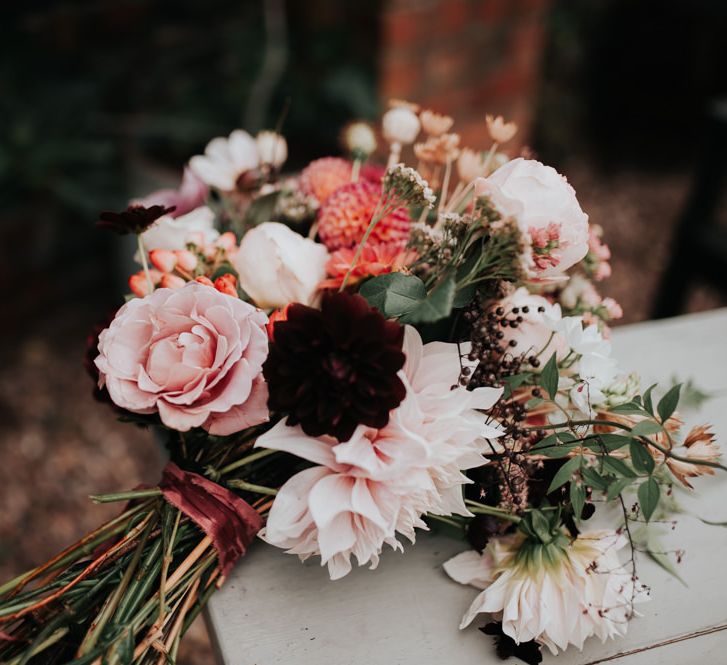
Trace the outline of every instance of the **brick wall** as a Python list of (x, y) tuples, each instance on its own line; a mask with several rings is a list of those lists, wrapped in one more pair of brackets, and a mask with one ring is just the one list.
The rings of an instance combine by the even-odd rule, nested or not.
[(454, 117), (464, 145), (483, 149), (488, 143), (484, 128), (485, 113), (501, 114), (518, 122), (523, 129), (518, 138), (520, 143), (526, 141), (533, 111), (544, 31), (543, 20), (551, 0), (385, 0), (382, 9), (382, 46), (380, 60), (380, 94), (383, 102), (392, 97), (407, 99)]

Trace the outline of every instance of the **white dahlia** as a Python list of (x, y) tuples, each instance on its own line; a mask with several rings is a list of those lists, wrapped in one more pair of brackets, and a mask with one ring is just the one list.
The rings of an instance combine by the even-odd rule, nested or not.
[(519, 533), (491, 540), (482, 555), (472, 551), (462, 553), (444, 563), (445, 570), (454, 581), (484, 589), (476, 598), (462, 620), (460, 627), (465, 629), (479, 613), (487, 613), (502, 622), (502, 631), (518, 643), (534, 640), (547, 647), (555, 654), (572, 644), (581, 650), (586, 639), (594, 635), (604, 641), (608, 638), (625, 635), (629, 619), (635, 614), (632, 604), (648, 600), (648, 594), (619, 561), (618, 552), (627, 542), (625, 537), (612, 531), (595, 531), (581, 534), (570, 543), (564, 534), (547, 545), (532, 542)]

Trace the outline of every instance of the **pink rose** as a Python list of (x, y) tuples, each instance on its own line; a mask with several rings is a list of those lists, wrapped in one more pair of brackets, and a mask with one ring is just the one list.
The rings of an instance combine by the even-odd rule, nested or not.
[(565, 178), (552, 168), (537, 161), (518, 158), (500, 167), (488, 178), (479, 178), (475, 185), (475, 194), (489, 196), (495, 206), (503, 215), (515, 218), (521, 231), (530, 241), (532, 252), (528, 268), (539, 277), (551, 277), (560, 275), (585, 257), (588, 251), (588, 217), (581, 209), (574, 191)]
[(265, 314), (240, 299), (226, 295), (206, 285), (193, 282), (180, 289), (159, 289), (144, 298), (131, 300), (120, 309), (109, 327), (99, 335), (99, 354), (95, 361), (100, 373), (99, 385), (106, 387), (113, 402), (126, 410), (141, 414), (158, 413), (165, 426), (180, 431), (202, 427), (214, 435), (227, 435), (268, 420), (267, 390), (260, 371), (268, 352)]

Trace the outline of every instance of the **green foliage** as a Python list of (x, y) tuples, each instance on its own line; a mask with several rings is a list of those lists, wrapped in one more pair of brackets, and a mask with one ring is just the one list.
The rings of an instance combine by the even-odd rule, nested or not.
[(660, 487), (655, 478), (651, 477), (639, 485), (637, 493), (638, 498), (642, 513), (647, 522), (650, 520), (658, 504), (660, 496)]
[(664, 423), (674, 412), (679, 402), (681, 388), (681, 384), (677, 384), (669, 389), (659, 402), (657, 406), (657, 411), (662, 423)]
[(371, 306), (377, 308), (386, 318), (399, 318), (415, 310), (420, 303), (426, 299), (427, 295), (424, 283), (416, 276), (396, 272), (375, 277), (365, 282), (359, 290), (359, 294), (364, 297)]
[(539, 378), (539, 383), (546, 391), (551, 399), (554, 399), (557, 393), (559, 381), (559, 372), (557, 362), (556, 353), (554, 352), (543, 368)]

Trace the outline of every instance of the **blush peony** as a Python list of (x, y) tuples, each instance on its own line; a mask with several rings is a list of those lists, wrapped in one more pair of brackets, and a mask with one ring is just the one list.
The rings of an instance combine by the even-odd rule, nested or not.
[(527, 262), (533, 275), (542, 278), (551, 278), (559, 276), (586, 256), (589, 246), (588, 216), (583, 212), (576, 198), (575, 192), (564, 177), (552, 168), (537, 161), (518, 158), (503, 165), (487, 178), (477, 179), (475, 186), (475, 194), (489, 196), (501, 214), (515, 218), (522, 233), (530, 242), (532, 255)]
[(179, 432), (201, 426), (213, 435), (227, 435), (268, 420), (267, 391), (260, 371), (268, 351), (265, 314), (239, 299), (221, 293), (214, 288), (194, 282), (180, 289), (158, 289), (145, 298), (131, 300), (120, 309), (109, 327), (100, 334), (96, 364), (100, 372), (99, 387), (106, 387), (113, 402), (121, 408), (140, 414), (158, 413), (164, 425)]

